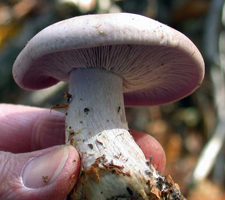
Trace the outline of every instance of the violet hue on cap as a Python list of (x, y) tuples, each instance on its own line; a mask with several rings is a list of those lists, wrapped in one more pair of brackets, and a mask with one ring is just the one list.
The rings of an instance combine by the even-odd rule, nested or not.
[(123, 89), (124, 95), (125, 105), (130, 106), (157, 105), (172, 102), (180, 99), (190, 94), (201, 84), (204, 74), (204, 62), (200, 53), (194, 44), (185, 36), (179, 32), (167, 26), (149, 18), (139, 15), (123, 13), (109, 14), (89, 15), (76, 17), (56, 23), (46, 28), (33, 37), (18, 56), (13, 67), (13, 73), (16, 83), (21, 87), (25, 89), (32, 90), (45, 88), (53, 85), (60, 81), (68, 81), (70, 72), (74, 69), (79, 68), (97, 67), (106, 69), (123, 77), (124, 81), (124, 85)]

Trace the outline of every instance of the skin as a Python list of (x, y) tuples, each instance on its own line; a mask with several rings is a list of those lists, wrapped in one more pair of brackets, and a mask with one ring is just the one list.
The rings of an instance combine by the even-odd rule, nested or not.
[[(65, 118), (64, 114), (54, 111), (50, 112), (49, 110), (45, 109), (36, 108), (17, 105), (0, 104), (0, 164), (0, 198), (5, 200), (9, 199), (38, 200), (54, 199), (59, 200), (64, 200), (75, 184), (78, 176), (79, 175), (80, 165), (78, 153), (74, 147), (66, 145), (62, 146), (65, 140), (65, 132), (64, 128)], [(30, 188), (25, 186), (24, 177), (24, 170), (29, 163), (31, 159), (38, 158), (51, 152), (56, 151), (61, 148), (64, 148), (68, 150), (68, 156), (62, 169), (58, 176), (51, 183), (47, 183), (40, 187), (36, 188)], [(165, 154), (159, 143), (151, 136), (141, 132), (130, 130), (136, 142), (142, 150), (148, 159), (152, 154), (153, 156), (152, 164), (157, 166), (157, 170), (163, 172), (165, 165)]]

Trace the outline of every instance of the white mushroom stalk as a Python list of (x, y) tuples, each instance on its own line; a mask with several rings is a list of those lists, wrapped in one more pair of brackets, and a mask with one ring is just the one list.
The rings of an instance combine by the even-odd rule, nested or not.
[(78, 151), (82, 160), (82, 166), (80, 178), (74, 191), (71, 196), (72, 199), (88, 199), (92, 200), (121, 199), (184, 199), (177, 186), (170, 178), (165, 178), (156, 171), (151, 164), (150, 160), (146, 160), (144, 154), (135, 142), (128, 130), (125, 113), (122, 88), (123, 84), (123, 78), (111, 72), (98, 68), (93, 69), (88, 68), (86, 69), (75, 69), (70, 74), (70, 87), (69, 92), (72, 96), (68, 109), (66, 120), (66, 143), (74, 146)]

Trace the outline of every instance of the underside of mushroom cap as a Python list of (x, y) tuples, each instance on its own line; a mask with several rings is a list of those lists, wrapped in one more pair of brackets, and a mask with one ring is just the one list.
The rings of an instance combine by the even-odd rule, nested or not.
[(196, 47), (187, 37), (175, 30), (154, 20), (139, 15), (123, 13), (113, 14), (90, 15), (77, 17), (56, 23), (46, 28), (40, 32), (33, 38), (29, 42), (17, 58), (14, 64), (13, 69), (14, 79), (20, 87), (30, 90), (40, 89), (48, 87), (55, 84), (60, 81), (68, 81), (70, 72), (74, 69), (79, 68), (91, 68), (96, 67), (105, 69), (124, 78), (124, 98), (126, 106), (155, 105), (164, 104), (178, 100), (190, 94), (201, 84), (204, 74), (204, 62), (200, 53)]

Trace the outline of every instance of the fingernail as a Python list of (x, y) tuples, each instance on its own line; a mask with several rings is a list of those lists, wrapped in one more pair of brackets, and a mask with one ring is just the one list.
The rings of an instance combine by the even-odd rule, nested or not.
[(69, 148), (65, 146), (64, 146), (47, 153), (39, 157), (33, 159), (29, 162), (25, 168), (22, 176), (24, 185), (29, 188), (38, 188), (51, 184), (58, 176), (62, 170), (65, 164), (69, 154)]

